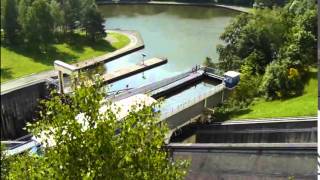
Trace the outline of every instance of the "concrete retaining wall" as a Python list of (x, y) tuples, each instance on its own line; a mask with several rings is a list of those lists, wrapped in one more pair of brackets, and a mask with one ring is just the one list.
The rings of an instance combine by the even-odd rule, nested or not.
[(39, 104), (39, 99), (42, 99), (49, 95), (49, 89), (47, 84), (45, 80), (39, 81), (28, 86), (3, 94), (1, 94), (1, 140), (14, 139), (22, 136), (26, 134), (26, 131), (22, 129), (25, 127), (26, 123), (31, 121), (35, 116), (35, 112)]
[(189, 137), (193, 136), (195, 143), (302, 143), (317, 142), (317, 120), (311, 121), (291, 121), (263, 123), (233, 124), (224, 125), (210, 124), (193, 124), (184, 127), (175, 134), (171, 139), (172, 142), (182, 142)]
[(187, 159), (191, 161), (187, 177), (185, 179), (189, 180), (198, 179), (217, 179), (232, 180), (236, 179), (238, 180), (259, 179), (270, 180), (299, 179), (316, 179), (317, 173), (317, 156), (316, 147), (312, 150), (298, 151), (292, 150), (289, 148), (286, 150), (244, 150), (246, 149), (239, 150), (234, 150), (230, 149), (218, 150), (189, 150), (187, 149), (178, 151), (173, 148), (172, 153), (174, 159)]
[[(170, 129), (174, 129), (186, 123), (195, 117), (200, 115), (203, 114), (203, 113), (205, 109), (205, 100), (203, 100), (190, 107), (183, 110), (172, 116), (167, 118), (165, 121), (168, 125)], [(207, 103), (207, 107), (211, 107), (211, 108), (219, 103), (221, 103), (222, 95), (228, 94), (222, 91), (218, 93), (217, 93), (212, 96), (208, 98)], [(227, 91), (229, 90), (225, 90), (223, 91)]]

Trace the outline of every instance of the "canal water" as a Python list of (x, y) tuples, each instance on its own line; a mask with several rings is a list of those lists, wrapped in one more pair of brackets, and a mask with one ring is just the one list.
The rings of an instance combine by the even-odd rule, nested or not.
[(201, 81), (196, 83), (190, 86), (184, 88), (178, 91), (173, 92), (172, 94), (168, 94), (167, 96), (163, 97), (165, 100), (162, 105), (161, 108), (161, 112), (163, 113), (167, 113), (175, 109), (180, 106), (182, 106), (189, 101), (192, 101), (199, 97), (199, 95), (204, 94), (202, 93), (207, 92), (215, 87), (218, 83), (207, 80), (203, 80)]
[(220, 42), (219, 37), (230, 20), (240, 13), (222, 8), (187, 6), (157, 5), (104, 5), (99, 7), (106, 20), (105, 25), (107, 29), (113, 29), (136, 30), (141, 34), (145, 44), (145, 49), (131, 54), (106, 64), (107, 71), (112, 71), (121, 68), (126, 67), (139, 62), (142, 60), (142, 53), (147, 54), (146, 59), (157, 56), (169, 58), (167, 64), (144, 72), (113, 83), (109, 88), (111, 90), (125, 89), (128, 84), (129, 88), (134, 88), (170, 77), (185, 71), (190, 70), (193, 66), (202, 64), (206, 57), (210, 57), (216, 60), (218, 56), (216, 51), (216, 47)]

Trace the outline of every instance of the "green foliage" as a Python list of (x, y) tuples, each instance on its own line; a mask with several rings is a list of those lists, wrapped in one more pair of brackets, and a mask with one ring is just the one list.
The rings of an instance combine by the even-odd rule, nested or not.
[[(8, 42), (13, 43), (16, 39), (18, 34), (21, 35), (22, 43), (23, 45), (26, 41), (28, 47), (32, 46), (37, 47), (42, 46), (46, 47), (53, 40), (57, 40), (60, 36), (60, 34), (67, 35), (72, 38), (69, 34), (73, 34), (75, 30), (83, 27), (88, 34), (90, 39), (93, 41), (100, 39), (106, 35), (103, 24), (104, 21), (96, 6), (95, 1), (89, 0), (84, 1), (80, 0), (35, 0), (2, 0), (3, 6), (1, 3), (1, 27), (4, 27), (5, 36)], [(16, 6), (16, 2), (20, 2), (17, 8)]]
[(277, 10), (267, 10), (257, 10), (252, 13), (254, 14), (242, 14), (236, 17), (234, 21), (226, 28), (224, 33), (219, 37), (225, 42), (224, 45), (219, 45), (217, 48), (219, 55), (219, 60), (220, 68), (224, 70), (239, 70), (242, 64), (248, 60), (254, 67), (254, 73), (263, 74), (266, 65), (270, 63), (277, 55), (279, 46), (282, 44), (285, 25), (280, 17), (280, 12)]
[(87, 0), (87, 2), (83, 11), (82, 21), (82, 25), (85, 30), (86, 33), (93, 42), (102, 37), (105, 37), (106, 33), (103, 24), (104, 20), (99, 12), (97, 7), (93, 0)]
[(5, 151), (5, 145), (1, 143), (0, 142), (1, 158), (1, 179), (5, 179), (7, 177), (8, 173), (9, 161), (5, 156), (4, 149)]
[(50, 8), (51, 16), (54, 17), (54, 30), (57, 32), (61, 31), (65, 21), (64, 18), (64, 13), (61, 8), (59, 3), (57, 1), (53, 0), (50, 3)]
[[(224, 41), (223, 45), (218, 45), (217, 50), (219, 54), (219, 62), (218, 67), (224, 71), (235, 70), (241, 72), (241, 79), (239, 84), (229, 98), (223, 105), (216, 109), (216, 117), (223, 118), (233, 115), (241, 111), (246, 111), (248, 105), (252, 103), (254, 99), (263, 95), (268, 99), (286, 99), (293, 96), (297, 96), (302, 94), (304, 89), (306, 70), (311, 65), (316, 64), (317, 32), (317, 9), (315, 1), (301, 0), (293, 0), (283, 8), (263, 9), (255, 9), (251, 14), (242, 14), (235, 18), (220, 37)], [(274, 3), (273, 1), (259, 1), (258, 2), (271, 3), (267, 7)]]
[(260, 86), (262, 77), (258, 75), (253, 74), (253, 68), (249, 66), (245, 65), (242, 65), (240, 73), (241, 71), (240, 81), (238, 85), (236, 87), (234, 91), (233, 90), (230, 96), (232, 101), (234, 101), (235, 106), (237, 102), (241, 107), (241, 104), (245, 106), (243, 108), (250, 104), (253, 100), (253, 99), (259, 95), (259, 88), (256, 88)]
[(108, 53), (112, 52), (125, 46), (131, 41), (126, 35), (119, 33), (109, 33), (108, 36), (116, 41), (112, 42), (108, 42), (106, 39), (102, 39), (93, 43), (89, 43), (85, 35), (75, 34), (69, 42), (65, 43), (65, 40), (61, 40), (54, 44), (49, 46), (46, 52), (42, 52), (37, 49), (32, 49), (17, 45), (8, 47), (1, 46), (1, 83), (5, 82), (5, 81), (34, 73), (36, 73), (47, 70), (53, 69), (53, 60), (60, 59), (67, 63), (75, 63)]
[(35, 0), (27, 10), (24, 19), (22, 26), (22, 31), (30, 45), (36, 46), (40, 45), (44, 45), (45, 46), (51, 42), (53, 38), (53, 31), (54, 17), (51, 16), (50, 11), (50, 6), (47, 0)]
[(205, 61), (204, 61), (203, 65), (206, 66), (210, 67), (215, 68), (215, 64), (213, 63), (211, 58), (210, 57), (206, 57)]
[(286, 98), (292, 96), (301, 95), (303, 91), (303, 83), (300, 75), (298, 70), (293, 68), (289, 68), (287, 63), (283, 62), (274, 61), (266, 68), (266, 72), (263, 78), (263, 82), (261, 86), (262, 92), (264, 92), (267, 98), (272, 98), (270, 99), (279, 98)]
[(64, 26), (65, 30), (73, 32), (73, 30), (75, 30), (79, 24), (76, 24), (80, 22), (81, 13), (80, 15), (81, 9), (81, 1), (79, 0), (64, 0), (63, 2), (62, 0), (61, 6), (64, 16)]
[(19, 25), (17, 20), (18, 14), (18, 12), (16, 0), (4, 0), (2, 1), (1, 2), (1, 24), (1, 28), (3, 28), (6, 42), (13, 44), (15, 44), (16, 43), (19, 29)]
[[(296, 68), (303, 73), (305, 66), (316, 63), (317, 51), (317, 31), (316, 33), (317, 25), (317, 10), (315, 5), (311, 6), (311, 1), (299, 1), (299, 3), (295, 1), (285, 7), (286, 13), (287, 18), (286, 19), (289, 25), (286, 36), (286, 40), (281, 48), (280, 47), (279, 59), (287, 59), (290, 67)], [(310, 9), (306, 9), (307, 6)]]
[(217, 107), (215, 107), (215, 111), (213, 115), (213, 120), (216, 121), (221, 121), (229, 119), (231, 116), (238, 112), (246, 111), (248, 106), (253, 102), (255, 97), (259, 95), (259, 87), (261, 83), (261, 76), (253, 74), (253, 70), (250, 66), (244, 65), (241, 68), (241, 72), (240, 81), (239, 83), (234, 90), (232, 90), (228, 96), (228, 99)]
[(293, 97), (284, 100), (282, 99), (277, 99), (272, 101), (266, 100), (262, 98), (256, 99), (246, 110), (240, 111), (236, 111), (232, 114), (230, 116), (235, 119), (249, 119), (262, 118), (283, 117), (287, 117), (310, 116), (317, 116), (318, 103), (317, 99), (318, 93), (318, 87), (317, 68), (311, 68), (307, 74), (308, 78), (303, 81), (307, 83), (304, 88), (304, 92), (301, 96)]
[(286, 0), (255, 0), (253, 7), (254, 6), (258, 8), (271, 8), (275, 6), (282, 6), (288, 1)]
[(117, 114), (109, 101), (104, 101), (105, 93), (105, 89), (101, 87), (101, 81), (97, 81), (93, 83), (89, 81), (81, 81), (74, 93), (68, 96), (52, 93), (50, 100), (43, 102), (43, 109), (37, 122), (27, 127), (37, 138), (42, 138), (45, 147), (43, 151), (43, 156), (21, 156), (18, 160), (14, 162), (10, 169), (9, 178), (16, 179), (23, 179), (27, 178), (32, 179), (182, 179), (185, 174), (186, 161), (173, 161), (169, 158), (169, 154), (163, 149), (165, 136), (168, 130), (165, 124), (158, 124), (158, 114), (153, 110), (159, 106), (155, 104), (148, 106), (141, 104), (133, 108), (126, 117), (121, 120), (117, 119)]

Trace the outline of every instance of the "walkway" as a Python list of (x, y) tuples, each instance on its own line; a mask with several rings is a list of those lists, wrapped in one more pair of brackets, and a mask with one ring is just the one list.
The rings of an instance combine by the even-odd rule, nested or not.
[[(81, 62), (72, 65), (79, 67), (79, 68), (88, 67), (94, 65), (95, 63), (108, 62), (125, 55), (130, 53), (141, 49), (144, 48), (144, 43), (142, 38), (139, 33), (135, 31), (118, 30), (114, 29), (116, 30), (107, 30), (107, 32), (114, 32), (121, 33), (127, 35), (130, 39), (130, 43), (126, 46), (120, 49), (110, 53), (91, 59)], [(28, 86), (32, 84), (44, 81), (49, 78), (55, 77), (58, 75), (57, 71), (53, 70), (49, 70), (51, 71), (46, 71), (25, 76), (17, 79), (11, 80), (7, 82), (1, 84), (1, 94), (4, 94), (23, 87)]]
[(138, 64), (132, 65), (129, 67), (120, 69), (103, 75), (103, 81), (106, 83), (110, 83), (124, 78), (137, 73), (150, 69), (154, 67), (159, 66), (163, 64), (167, 63), (167, 59), (155, 58), (150, 58), (152, 59), (145, 60), (143, 64)]
[[(113, 101), (116, 101), (127, 98), (134, 95), (139, 94), (147, 94), (153, 92), (151, 91), (156, 91), (156, 90), (169, 85), (178, 81), (182, 79), (190, 77), (190, 76), (195, 77), (192, 73), (191, 71), (187, 71), (187, 72), (177, 75), (173, 77), (168, 78), (152, 83), (141, 87), (129, 90), (117, 96), (110, 96), (106, 98), (109, 99)], [(203, 76), (202, 75), (199, 71), (198, 75), (201, 76), (199, 75)]]

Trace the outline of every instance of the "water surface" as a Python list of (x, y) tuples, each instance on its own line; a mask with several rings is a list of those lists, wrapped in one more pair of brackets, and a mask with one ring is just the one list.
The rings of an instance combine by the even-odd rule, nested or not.
[(106, 19), (105, 25), (107, 29), (114, 29), (118, 28), (128, 30), (134, 30), (139, 31), (143, 38), (145, 45), (145, 49), (123, 57), (114, 61), (110, 62), (105, 65), (108, 71), (112, 71), (129, 65), (141, 61), (142, 57), (142, 53), (146, 54), (148, 58), (156, 56), (168, 58), (168, 63), (159, 67), (144, 72), (119, 81), (112, 84), (111, 90), (125, 89), (127, 84), (131, 88), (137, 87), (175, 75), (190, 69), (197, 64), (201, 64), (206, 57), (212, 57), (214, 60), (217, 59), (216, 45), (220, 43), (219, 36), (223, 31), (229, 21), (240, 13), (234, 11), (221, 8), (188, 6), (156, 5), (105, 5), (99, 7), (103, 15)]

